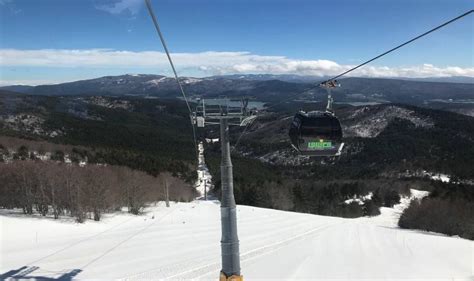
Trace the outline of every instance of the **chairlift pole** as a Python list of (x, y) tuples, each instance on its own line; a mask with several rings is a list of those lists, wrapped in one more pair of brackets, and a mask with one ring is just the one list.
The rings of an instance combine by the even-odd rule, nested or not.
[(233, 170), (230, 152), (229, 132), (228, 119), (226, 118), (220, 118), (220, 125), (221, 159), (221, 165), (220, 169), (221, 173), (221, 190), (222, 194), (221, 201), (221, 230), (222, 228), (221, 245), (222, 261), (221, 280), (241, 280), (240, 271), (239, 241), (237, 231), (236, 206), (233, 189)]
[[(240, 265), (239, 243), (237, 231), (236, 205), (234, 196), (233, 185), (233, 168), (231, 160), (231, 155), (229, 131), (229, 125), (248, 126), (257, 116), (250, 114), (247, 108), (248, 102), (243, 99), (240, 107), (233, 107), (229, 106), (229, 100), (225, 98), (216, 100), (218, 104), (206, 104), (203, 98), (202, 103), (197, 105), (193, 120), (198, 127), (204, 127), (205, 124), (212, 125), (220, 125), (221, 163), (220, 167), (221, 177), (221, 250), (222, 268), (220, 274), (220, 281), (242, 281), (243, 277), (241, 276)], [(207, 182), (205, 182), (205, 192), (207, 197)]]

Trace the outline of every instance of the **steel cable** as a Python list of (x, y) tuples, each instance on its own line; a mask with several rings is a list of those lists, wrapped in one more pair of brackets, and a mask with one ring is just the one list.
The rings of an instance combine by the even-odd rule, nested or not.
[(163, 35), (159, 26), (158, 21), (153, 11), (150, 0), (144, 0), (154, 25), (164, 49), (173, 72), (181, 93), (185, 101), (190, 115), (193, 135), (194, 145), (196, 156), (198, 162), (199, 153), (197, 147), (196, 132), (195, 125), (192, 119), (193, 112), (192, 111), (186, 95), (181, 83), (173, 62), (168, 49)]

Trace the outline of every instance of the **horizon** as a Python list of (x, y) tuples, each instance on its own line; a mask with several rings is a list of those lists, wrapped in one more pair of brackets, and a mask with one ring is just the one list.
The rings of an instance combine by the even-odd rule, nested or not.
[[(375, 1), (297, 1), (298, 5), (288, 1), (225, 1), (153, 0), (152, 4), (168, 44), (179, 75), (199, 78), (220, 75), (239, 75), (256, 74), (313, 76), (318, 77), (335, 75), (472, 8), (470, 1), (459, 0), (454, 3), (444, 0), (386, 1), (382, 4)], [(34, 85), (55, 84), (132, 73), (145, 73), (170, 76), (171, 72), (165, 55), (142, 0), (108, 0), (68, 1), (50, 0), (39, 2), (20, 0), (0, 0), (0, 7), (2, 18), (0, 49), (0, 85)], [(441, 29), (402, 49), (355, 71), (348, 76), (398, 79), (454, 77), (460, 76), (474, 78), (474, 19), (472, 15)]]
[[(356, 79), (383, 79), (396, 80), (409, 81), (433, 83), (439, 82), (444, 83), (474, 84), (474, 77), (468, 76), (452, 76), (430, 77), (411, 78), (409, 77), (381, 77), (359, 76), (346, 76), (338, 79), (341, 80), (353, 78)], [(0, 84), (0, 88), (16, 87), (17, 86), (21, 87), (52, 86), (56, 85), (86, 81), (108, 77), (133, 76), (163, 76), (171, 79), (175, 79), (173, 75), (169, 75), (150, 73), (122, 73), (124, 74), (111, 75), (107, 75), (76, 80), (57, 82), (57, 83), (35, 84)], [(329, 78), (329, 76), (299, 75), (301, 74), (271, 74), (267, 73), (253, 74), (240, 73), (236, 74), (213, 75), (200, 77), (188, 76), (180, 76), (179, 79), (190, 78), (205, 79), (217, 77), (244, 76), (276, 76), (275, 80), (285, 81), (277, 78), (282, 78), (286, 76), (299, 77), (302, 79), (324, 79)], [(307, 83), (311, 84), (313, 82), (306, 82), (300, 81), (299, 83)], [(462, 81), (454, 81), (457, 79), (462, 79)]]

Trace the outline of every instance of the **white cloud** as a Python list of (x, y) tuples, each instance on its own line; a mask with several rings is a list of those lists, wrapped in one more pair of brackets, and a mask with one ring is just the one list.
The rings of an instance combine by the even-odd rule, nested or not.
[(124, 13), (128, 13), (132, 15), (136, 15), (140, 10), (143, 4), (143, 0), (116, 0), (112, 2), (112, 3), (100, 5), (96, 5), (97, 10), (101, 10), (112, 14), (117, 15)]
[(71, 81), (66, 79), (64, 80), (54, 80), (34, 79), (22, 79), (18, 80), (0, 80), (0, 86), (19, 85), (28, 85), (32, 86), (39, 85), (44, 85), (57, 84), (65, 82), (69, 82)]
[(0, 6), (4, 6), (6, 7), (1, 9), (8, 10), (11, 14), (15, 15), (19, 15), (18, 14), (22, 13), (22, 10), (16, 7), (15, 3), (13, 3), (13, 0), (0, 0)]
[[(198, 73), (202, 76), (220, 74), (251, 73), (286, 74), (314, 75), (316, 76), (335, 75), (349, 69), (355, 65), (342, 65), (330, 60), (297, 60), (282, 56), (269, 56), (257, 55), (247, 52), (223, 52), (210, 51), (195, 53), (173, 53), (172, 58), (183, 76), (188, 72)], [(27, 50), (7, 49), (0, 49), (0, 66), (13, 67), (17, 66), (40, 67), (75, 67), (104, 68), (108, 67), (121, 68), (140, 68), (154, 70), (165, 70), (169, 68), (166, 56), (163, 52), (151, 51), (142, 51), (138, 52), (107, 49), (90, 49), (82, 50), (60, 49)], [(429, 77), (464, 76), (474, 77), (474, 67), (463, 68), (456, 66), (438, 67), (431, 64), (398, 67), (376, 66), (364, 66), (349, 75), (354, 76), (383, 77), (410, 77), (414, 78)]]

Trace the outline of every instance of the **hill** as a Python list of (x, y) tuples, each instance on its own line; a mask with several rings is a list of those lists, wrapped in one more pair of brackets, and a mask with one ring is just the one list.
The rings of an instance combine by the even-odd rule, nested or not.
[[(401, 171), (422, 169), (440, 173), (449, 174), (460, 178), (473, 179), (474, 175), (472, 171), (464, 168), (474, 165), (467, 155), (474, 155), (471, 148), (474, 147), (474, 118), (454, 113), (399, 104), (384, 104), (368, 106), (339, 106), (336, 111), (341, 121), (346, 146), (341, 157), (336, 161), (329, 161), (335, 165), (334, 169), (347, 165), (354, 167), (357, 161), (361, 167), (371, 167), (373, 175), (383, 173), (385, 169)], [(300, 157), (292, 151), (287, 134), (292, 118), (291, 112), (297, 111), (292, 107), (286, 110), (274, 113), (258, 118), (256, 123), (247, 130), (246, 134), (242, 137), (238, 148), (241, 153), (275, 165), (296, 165), (304, 169), (304, 164), (313, 163), (308, 157)], [(303, 105), (303, 109), (319, 108), (317, 105)], [(461, 149), (453, 149), (453, 145)], [(349, 176), (344, 172), (344, 177)]]
[(67, 97), (45, 96), (5, 95), (0, 95), (0, 135), (74, 146), (86, 147), (85, 156), (91, 162), (128, 166), (134, 169), (142, 170), (154, 175), (162, 171), (169, 171), (189, 180), (195, 177), (194, 166), (196, 161), (192, 138), (192, 131), (184, 102), (173, 100), (137, 99), (132, 97), (119, 99), (110, 97)]

